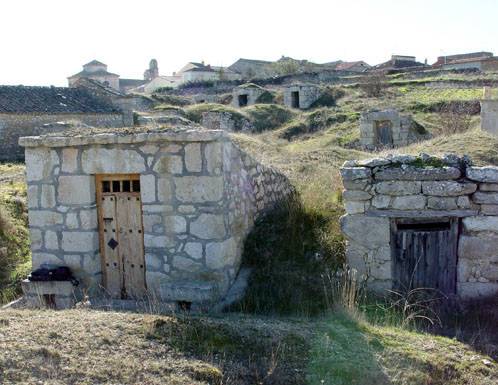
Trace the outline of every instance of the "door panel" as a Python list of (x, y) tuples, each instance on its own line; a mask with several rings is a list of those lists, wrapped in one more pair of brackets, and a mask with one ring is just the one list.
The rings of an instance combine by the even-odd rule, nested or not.
[(140, 197), (129, 194), (123, 194), (118, 197), (117, 210), (120, 238), (120, 253), (123, 265), (124, 281), (124, 289), (127, 296), (136, 298), (145, 295), (145, 269), (142, 236), (142, 227), (141, 204)]
[(116, 208), (116, 197), (112, 195), (107, 195), (102, 197), (101, 204), (102, 210), (102, 221), (103, 229), (101, 229), (101, 234), (104, 251), (103, 255), (104, 259), (104, 280), (107, 291), (112, 298), (121, 298), (122, 278), (122, 267), (121, 260), (119, 256), (119, 249), (114, 244), (113, 240), (119, 244), (120, 241), (117, 227)]

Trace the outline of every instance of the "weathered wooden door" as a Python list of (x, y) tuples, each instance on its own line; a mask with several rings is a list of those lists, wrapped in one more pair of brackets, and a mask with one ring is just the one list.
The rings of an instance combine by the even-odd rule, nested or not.
[(379, 145), (385, 145), (389, 146), (393, 144), (393, 140), (392, 123), (389, 121), (377, 121), (375, 127), (375, 131), (376, 143)]
[(142, 216), (139, 175), (125, 175), (117, 174), (115, 175), (97, 175), (97, 193), (99, 213), (100, 243), (103, 266), (103, 279), (105, 288), (113, 298), (138, 298), (144, 296), (146, 290)]
[(450, 296), (456, 293), (458, 219), (447, 219), (434, 221), (413, 223), (399, 222), (393, 225), (393, 286), (394, 290), (405, 292), (412, 289), (419, 288), (435, 289), (440, 293)]

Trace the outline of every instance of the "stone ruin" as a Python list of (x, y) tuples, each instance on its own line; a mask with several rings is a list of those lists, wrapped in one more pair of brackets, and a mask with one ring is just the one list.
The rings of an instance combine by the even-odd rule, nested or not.
[(308, 84), (297, 84), (288, 86), (284, 90), (284, 104), (291, 108), (306, 109), (310, 108), (313, 103), (320, 97), (321, 93), (319, 86)]
[(493, 135), (498, 136), (498, 94), (494, 95), (491, 89), (485, 87), (484, 91), (484, 95), (481, 101), (481, 130), (488, 132)]
[(411, 116), (400, 115), (397, 110), (386, 110), (382, 111), (372, 111), (362, 114), (360, 118), (360, 144), (365, 148), (373, 150), (380, 148), (388, 148), (404, 146), (421, 140), (428, 139), (429, 135), (422, 126), (415, 122)]
[(403, 292), (416, 288), (432, 288), (450, 298), (471, 299), (490, 297), (498, 295), (498, 166), (474, 167), (468, 158), (449, 155), (439, 158), (422, 154), (418, 157), (401, 155), (358, 161), (347, 161), (341, 170), (344, 187), (343, 197), (346, 213), (341, 219), (342, 230), (347, 240), (347, 263), (366, 278), (367, 286), (378, 293), (386, 295), (388, 289)]
[(262, 96), (270, 93), (262, 87), (252, 83), (248, 83), (239, 86), (233, 89), (232, 94), (232, 106), (237, 108), (241, 108), (259, 103)]
[(239, 117), (235, 118), (233, 114), (229, 112), (217, 111), (208, 111), (202, 113), (201, 120), (201, 125), (208, 129), (222, 130), (231, 132), (244, 131), (251, 131), (255, 128), (248, 119)]
[(25, 147), (29, 217), (33, 270), (44, 264), (51, 266), (68, 266), (81, 284), (76, 291), (69, 283), (23, 282), (25, 296), (30, 304), (48, 304), (53, 301), (58, 307), (68, 307), (87, 293), (91, 299), (106, 298), (113, 300), (152, 298), (172, 308), (178, 306), (196, 309), (208, 309), (227, 300), (240, 274), (242, 245), (256, 218), (293, 192), (287, 178), (278, 172), (257, 162), (233, 143), (224, 131), (193, 129), (159, 129), (141, 128), (79, 131), (20, 139), (20, 144)]

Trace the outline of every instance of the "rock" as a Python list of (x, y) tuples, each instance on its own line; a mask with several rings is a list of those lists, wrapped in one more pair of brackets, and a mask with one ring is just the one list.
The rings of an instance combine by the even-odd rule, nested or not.
[(376, 192), (380, 194), (400, 196), (403, 195), (410, 195), (419, 194), (421, 191), (421, 182), (399, 181), (388, 181), (386, 182), (380, 182), (375, 184), (375, 188)]
[(189, 258), (184, 257), (180, 255), (175, 255), (174, 254), (173, 259), (172, 267), (179, 270), (189, 271), (189, 272), (193, 271), (197, 271), (201, 269), (202, 265), (197, 261), (195, 261)]
[(349, 242), (346, 251), (346, 260), (348, 265), (352, 268), (357, 270), (357, 277), (366, 276), (368, 271), (366, 262), (367, 258), (368, 250), (358, 244)]
[(202, 161), (201, 148), (200, 143), (193, 143), (185, 145), (185, 162), (186, 168), (188, 172), (202, 172)]
[(484, 215), (494, 215), (498, 216), (498, 205), (494, 205), (482, 204), (481, 207), (481, 213)]
[(451, 181), (439, 181), (435, 182), (422, 182), (422, 190), (425, 195), (440, 196), (444, 197), (447, 196), (453, 196), (466, 195), (474, 193), (477, 189), (477, 185), (473, 183), (462, 183)]
[(488, 166), (484, 167), (467, 167), (466, 174), (468, 178), (474, 181), (480, 182), (493, 183), (498, 183), (498, 167), (494, 166)]
[(368, 200), (372, 197), (370, 193), (364, 191), (358, 190), (347, 190), (343, 192), (343, 200), (348, 201), (364, 201)]
[(393, 209), (404, 210), (419, 210), (425, 208), (426, 202), (426, 197), (419, 195), (408, 195), (406, 196), (398, 196), (393, 199), (391, 206)]
[(352, 167), (348, 168), (341, 168), (340, 171), (341, 175), (344, 181), (345, 180), (352, 181), (360, 179), (366, 179), (370, 178), (371, 174), (372, 174), (370, 169), (365, 167)]
[(163, 248), (174, 247), (176, 244), (174, 238), (167, 236), (157, 236), (148, 234), (144, 234), (144, 246), (146, 247), (157, 248)]
[(59, 185), (57, 191), (57, 199), (59, 204), (66, 205), (87, 205), (95, 203), (95, 180), (94, 176), (86, 175), (80, 175), (76, 176), (59, 176)]
[(370, 275), (373, 279), (378, 280), (388, 280), (392, 278), (391, 266), (391, 262), (387, 262), (383, 263), (373, 263), (370, 267)]
[(82, 151), (81, 160), (83, 171), (86, 174), (119, 173), (143, 173), (145, 170), (145, 159), (136, 151), (123, 148), (106, 148), (99, 146), (93, 146)]
[(479, 183), (479, 189), (480, 191), (489, 192), (498, 192), (498, 184), (485, 183), (481, 183), (480, 185)]
[(63, 266), (64, 264), (63, 260), (55, 255), (54, 254), (38, 252), (33, 252), (32, 255), (32, 270), (38, 269), (42, 264), (52, 265), (57, 266)]
[[(341, 227), (343, 232), (347, 237), (363, 246), (369, 248), (373, 248), (387, 245), (390, 241), (390, 222), (389, 218), (374, 217), (370, 217), (363, 215), (346, 215), (341, 218)], [(368, 228), (368, 232), (364, 230)]]
[(344, 204), (346, 213), (351, 214), (355, 214), (364, 213), (366, 208), (366, 202), (362, 201), (346, 201)]
[(54, 168), (54, 167), (59, 165), (59, 159), (57, 153), (49, 148), (42, 147), (40, 148), (31, 148), (27, 147), (25, 151), (26, 176), (27, 182), (49, 179)]
[(471, 217), (467, 217), (462, 220), (465, 230), (470, 232), (485, 231), (498, 232), (498, 217), (486, 216), (473, 216)]
[(183, 202), (203, 203), (208, 202), (215, 202), (221, 200), (223, 196), (224, 185), (223, 182), (223, 177), (219, 176), (215, 176), (211, 177), (207, 176), (183, 176), (181, 177), (174, 178), (174, 183), (176, 187), (176, 195), (177, 199)]
[(40, 199), (42, 208), (54, 208), (56, 204), (55, 195), (55, 189), (53, 185), (43, 184), (41, 190), (41, 194)]
[(388, 154), (387, 157), (391, 162), (392, 163), (408, 164), (413, 162), (417, 160), (417, 157), (415, 156), (403, 154)]
[(162, 257), (159, 256), (155, 254), (147, 253), (145, 255), (146, 270), (151, 270), (156, 271), (160, 269), (164, 262)]
[(461, 235), (459, 239), (458, 256), (462, 258), (474, 259), (479, 260), (485, 258), (492, 258), (498, 263), (498, 235), (487, 235), (478, 235), (474, 236), (466, 235)]
[(226, 233), (223, 215), (208, 214), (204, 213), (198, 216), (198, 218), (191, 222), (190, 226), (190, 230), (191, 234), (198, 237), (202, 239), (219, 239), (225, 237)]
[(59, 243), (57, 233), (53, 231), (48, 230), (45, 232), (44, 241), (45, 239), (44, 244), (46, 249), (49, 250), (59, 250)]
[(98, 250), (98, 232), (68, 232), (62, 231), (62, 249), (66, 252), (93, 252)]
[(184, 251), (193, 259), (198, 260), (202, 259), (203, 255), (203, 248), (201, 243), (193, 242), (187, 242), (184, 247)]
[(27, 188), (27, 200), (28, 208), (30, 209), (39, 207), (38, 202), (38, 192), (39, 190), (37, 185), (29, 185)]
[(436, 197), (432, 196), (427, 198), (427, 206), (429, 209), (444, 210), (450, 210), (457, 209), (458, 207), (456, 200), (456, 198), (450, 197)]
[(492, 204), (490, 205), (498, 204), (498, 193), (490, 192), (482, 192), (478, 191), (473, 195), (472, 199), (474, 203), (483, 204)]
[(30, 231), (31, 250), (37, 250), (42, 248), (43, 246), (43, 241), (42, 232), (38, 229), (33, 229), (35, 228), (31, 229), (30, 230)]
[(220, 143), (206, 143), (205, 148), (205, 154), (207, 170), (210, 174), (214, 174), (218, 171), (222, 172), (221, 171), (223, 164), (223, 160), (222, 147)]
[(367, 159), (358, 161), (357, 164), (359, 166), (372, 168), (391, 164), (391, 160), (386, 158), (370, 158), (372, 159)]
[(342, 168), (347, 168), (358, 167), (359, 165), (357, 160), (347, 160), (342, 164)]
[(458, 295), (463, 299), (472, 299), (474, 300), (480, 298), (490, 298), (498, 294), (498, 283), (478, 283), (462, 282), (457, 284)]
[(181, 156), (175, 155), (162, 155), (156, 163), (152, 169), (159, 174), (171, 174), (178, 175), (183, 173), (183, 161)]
[(389, 207), (391, 202), (392, 197), (389, 195), (375, 195), (371, 202), (372, 206), (379, 209), (384, 209)]
[(433, 168), (423, 168), (407, 167), (405, 168), (389, 168), (383, 169), (377, 172), (374, 177), (377, 180), (400, 180), (419, 181), (442, 180), (450, 180), (457, 179), (462, 175), (459, 169), (453, 167)]
[(80, 219), (81, 227), (84, 230), (96, 230), (98, 226), (97, 215), (97, 210), (95, 209), (81, 209), (79, 215)]
[(206, 266), (209, 268), (214, 270), (221, 269), (228, 265), (233, 265), (236, 259), (237, 255), (237, 247), (235, 240), (231, 238), (225, 241), (209, 243), (206, 246)]
[(360, 179), (352, 181), (348, 180), (343, 180), (343, 185), (346, 190), (365, 190), (366, 187), (370, 185), (370, 180), (364, 179)]
[(458, 197), (457, 198), (457, 206), (462, 209), (469, 209), (471, 208), (471, 204), (470, 200), (468, 196), (460, 196)]
[(156, 177), (152, 174), (141, 174), (140, 177), (140, 188), (141, 192), (140, 193), (143, 203), (149, 203), (156, 202)]
[(185, 218), (181, 216), (177, 215), (172, 215), (174, 216), (164, 216), (164, 223), (166, 231), (165, 232), (178, 234), (185, 233), (187, 229), (186, 222)]
[(144, 232), (147, 233), (152, 233), (154, 228), (154, 226), (162, 224), (162, 216), (154, 214), (145, 214), (144, 212), (143, 217), (143, 224)]
[(78, 153), (79, 152), (78, 148), (63, 148), (62, 153), (62, 161), (61, 168), (62, 172), (69, 173), (73, 173), (77, 171), (78, 165), (77, 159)]
[(63, 216), (59, 213), (54, 212), (45, 210), (29, 210), (28, 214), (29, 218), (29, 225), (35, 227), (44, 227), (56, 225), (59, 225), (63, 223)]

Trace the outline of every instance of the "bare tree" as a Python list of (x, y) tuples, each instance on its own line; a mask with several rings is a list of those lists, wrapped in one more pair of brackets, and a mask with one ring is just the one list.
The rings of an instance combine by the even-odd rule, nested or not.
[(439, 114), (437, 118), (435, 132), (440, 135), (445, 134), (453, 134), (467, 131), (471, 127), (472, 119), (472, 115), (475, 107), (464, 101), (461, 102), (455, 101), (453, 102), (444, 102), (438, 109)]
[(359, 85), (361, 90), (369, 97), (378, 97), (382, 95), (384, 91), (387, 86), (387, 79), (386, 75), (382, 72), (373, 72), (368, 74), (361, 78)]

